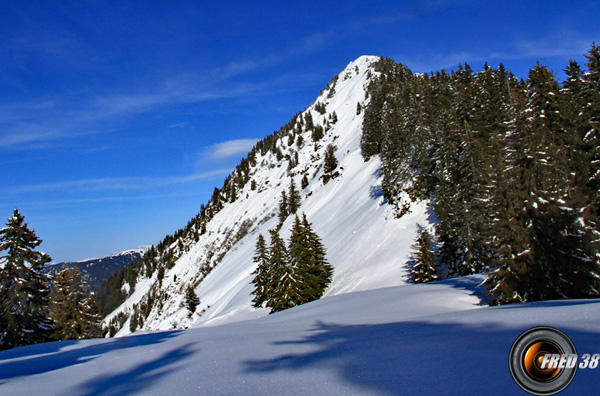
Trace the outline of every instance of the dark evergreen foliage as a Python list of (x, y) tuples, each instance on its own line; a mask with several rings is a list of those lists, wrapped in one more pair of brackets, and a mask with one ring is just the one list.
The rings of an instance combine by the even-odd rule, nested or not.
[(50, 313), (54, 326), (52, 337), (58, 340), (73, 340), (100, 337), (103, 333), (100, 325), (101, 317), (95, 297), (90, 291), (88, 285), (84, 283), (83, 279), (76, 266), (70, 269), (65, 265), (62, 270), (54, 279)]
[(299, 193), (296, 187), (293, 178), (290, 183), (288, 195), (288, 214), (290, 215), (295, 214), (298, 210), (300, 206), (301, 202), (301, 198)]
[[(298, 215), (292, 228), (292, 234), (290, 238), (290, 253), (291, 259), (300, 273), (299, 277), (302, 281), (302, 303), (320, 299), (330, 282), (333, 272), (333, 268), (328, 262), (326, 258), (326, 250), (318, 234), (313, 231), (312, 224), (308, 222), (305, 214), (303, 214), (301, 224)], [(295, 244), (299, 245), (300, 249), (295, 249)], [(297, 250), (300, 254), (296, 255)]]
[(269, 259), (268, 263), (269, 267), (269, 281), (267, 285), (268, 290), (265, 302), (265, 306), (271, 308), (271, 312), (277, 312), (294, 306), (296, 297), (294, 287), (291, 268), (289, 265), (289, 254), (284, 241), (280, 236), (277, 230), (269, 230), (270, 234)]
[(279, 210), (278, 214), (279, 222), (279, 227), (280, 227), (288, 216), (289, 215), (289, 211), (288, 198), (285, 191), (282, 191), (282, 195), (279, 204)]
[(296, 188), (294, 180), (292, 179), (287, 193), (287, 195), (285, 191), (282, 191), (282, 196), (279, 203), (279, 209), (278, 216), (279, 220), (278, 227), (281, 227), (283, 223), (287, 218), (289, 216), (296, 213), (299, 208), (301, 204), (301, 199), (299, 191)]
[(35, 250), (42, 242), (24, 221), (24, 217), (15, 209), (5, 228), (0, 230), (0, 350), (26, 345), (48, 341), (52, 331), (52, 321), (48, 313), (50, 291), (49, 284), (49, 278), (41, 273), (42, 267), (52, 259), (46, 254)]
[(324, 134), (324, 129), (321, 125), (317, 125), (312, 129), (312, 133), (311, 136), (314, 142), (317, 142), (323, 138)]
[(331, 145), (328, 145), (326, 149), (323, 168), (324, 173), (329, 174), (330, 174), (337, 168), (338, 164), (338, 163), (337, 159), (335, 155), (335, 146)]
[(306, 174), (304, 174), (301, 181), (301, 187), (303, 191), (306, 187), (308, 187), (309, 183), (309, 182), (308, 178)]
[(321, 102), (317, 102), (314, 107), (316, 111), (323, 115), (326, 113), (326, 109), (325, 104), (324, 104)]
[(413, 248), (412, 259), (409, 263), (409, 280), (415, 283), (422, 283), (434, 281), (439, 278), (434, 255), (433, 250), (434, 247), (431, 235), (427, 230), (423, 230), (412, 247)]
[(375, 66), (380, 75), (371, 82), (368, 90), (370, 101), (364, 109), (362, 149), (365, 160), (376, 154), (381, 156), (384, 195), (400, 216), (407, 212), (414, 198), (431, 198), (439, 223), (437, 230), (440, 246), (440, 257), (450, 276), (482, 272), (489, 272), (488, 286), (497, 303), (555, 298), (597, 297), (600, 289), (598, 203), (599, 180), (600, 68), (599, 48), (594, 44), (587, 56), (587, 73), (572, 60), (565, 70), (567, 80), (561, 86), (543, 65), (537, 64), (530, 72), (527, 81), (519, 81), (501, 64), (496, 70), (485, 63), (483, 70), (476, 72), (466, 63), (450, 74), (443, 72), (414, 76), (406, 67), (384, 58)]
[(339, 77), (338, 75), (335, 75), (327, 86), (327, 88), (326, 88), (329, 92), (327, 98), (329, 99), (333, 98), (336, 92), (335, 88)]
[(185, 299), (185, 305), (188, 311), (188, 316), (191, 318), (196, 311), (197, 306), (201, 303), (192, 285), (189, 285), (186, 290)]
[(333, 269), (326, 259), (325, 249), (318, 235), (312, 230), (312, 226), (304, 216), (302, 221), (297, 214), (291, 230), (290, 242), (287, 247), (277, 230), (270, 230), (271, 238), (270, 247), (266, 248), (264, 238), (260, 234), (257, 240), (256, 251), (254, 258), (257, 267), (253, 274), (254, 294), (253, 307), (271, 307), (270, 313), (276, 312), (319, 299), (323, 294), (331, 279)]
[(259, 234), (256, 245), (255, 255), (252, 260), (257, 264), (256, 270), (251, 275), (255, 275), (253, 282), (255, 288), (252, 293), (254, 297), (252, 301), (254, 307), (258, 308), (263, 307), (268, 298), (268, 293), (269, 289), (268, 286), (271, 282), (269, 270), (269, 263), (270, 257), (267, 248), (265, 240), (262, 234)]
[(583, 140), (584, 147), (589, 163), (589, 169), (586, 186), (589, 192), (593, 197), (595, 205), (594, 211), (596, 217), (600, 216), (600, 46), (593, 44), (586, 57), (588, 61), (587, 64), (588, 72), (584, 75), (583, 80), (582, 94), (583, 98), (583, 112), (582, 116), (584, 124), (587, 120), (587, 128), (584, 129)]

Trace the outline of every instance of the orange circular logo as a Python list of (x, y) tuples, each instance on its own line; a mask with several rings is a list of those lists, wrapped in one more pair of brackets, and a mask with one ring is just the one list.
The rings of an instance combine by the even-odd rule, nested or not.
[(523, 332), (513, 344), (509, 357), (509, 369), (516, 384), (529, 393), (535, 395), (553, 395), (565, 389), (572, 382), (577, 370), (578, 356), (574, 345), (565, 333), (551, 327), (536, 327)]

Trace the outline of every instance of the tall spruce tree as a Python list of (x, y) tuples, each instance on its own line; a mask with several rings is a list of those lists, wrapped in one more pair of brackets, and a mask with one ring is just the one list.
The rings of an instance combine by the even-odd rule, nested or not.
[(84, 282), (81, 275), (76, 266), (69, 269), (65, 264), (62, 270), (55, 276), (51, 304), (50, 315), (54, 323), (53, 337), (58, 340), (73, 340), (89, 338), (100, 337), (102, 332), (100, 324), (100, 316), (98, 307), (94, 297), (91, 293), (88, 286)]
[(433, 243), (431, 235), (427, 230), (423, 230), (419, 235), (414, 245), (412, 246), (413, 250), (412, 254), (413, 258), (410, 263), (409, 274), (409, 279), (415, 283), (422, 283), (434, 281), (439, 279), (433, 252)]
[(282, 196), (280, 200), (279, 207), (279, 211), (278, 215), (279, 221), (278, 228), (280, 228), (289, 215), (289, 211), (288, 198), (285, 191), (282, 191)]
[(255, 287), (252, 293), (254, 297), (252, 301), (253, 307), (258, 308), (264, 307), (264, 305), (268, 299), (270, 290), (269, 285), (271, 284), (270, 263), (270, 259), (265, 240), (262, 234), (259, 234), (256, 244), (255, 254), (253, 260), (257, 266), (255, 270), (252, 274), (254, 277), (252, 282)]
[(35, 250), (42, 242), (24, 221), (24, 217), (15, 209), (5, 228), (0, 230), (0, 349), (5, 349), (42, 342), (49, 341), (52, 328), (52, 322), (48, 315), (49, 295), (49, 278), (41, 273), (42, 267), (52, 259), (46, 254)]
[(289, 254), (292, 268), (295, 273), (299, 285), (300, 291), (296, 305), (299, 305), (313, 300), (311, 296), (318, 285), (318, 280), (313, 278), (311, 271), (311, 256), (313, 248), (306, 228), (297, 214), (291, 229), (289, 245)]
[(201, 303), (194, 289), (193, 285), (189, 285), (186, 290), (185, 297), (185, 305), (188, 311), (188, 317), (190, 317), (191, 318), (196, 311), (197, 306)]
[(303, 213), (301, 232), (304, 236), (307, 242), (308, 250), (306, 270), (301, 275), (303, 282), (302, 292), (303, 298), (307, 302), (316, 300), (321, 298), (330, 282), (333, 274), (333, 268), (327, 260), (325, 247), (321, 240), (320, 236), (312, 230), (312, 225), (307, 219), (306, 215)]
[(465, 228), (462, 222), (466, 214), (463, 201), (459, 198), (459, 192), (457, 188), (461, 181), (461, 176), (459, 172), (459, 153), (461, 149), (461, 126), (455, 111), (445, 111), (440, 114), (441, 121), (437, 136), (440, 142), (435, 153), (435, 176), (437, 180), (433, 195), (435, 210), (439, 220), (437, 230), (441, 244), (441, 259), (448, 267), (449, 276), (463, 275), (465, 270), (463, 266), (464, 260), (464, 246), (461, 250), (460, 235)]
[(327, 173), (331, 173), (337, 168), (338, 164), (337, 158), (335, 156), (335, 147), (331, 144), (327, 146), (325, 154), (324, 165), (324, 173), (329, 174)]
[(583, 76), (583, 71), (577, 62), (570, 60), (568, 65), (564, 70), (567, 79), (562, 83), (561, 94), (561, 104), (560, 109), (564, 132), (564, 140), (563, 144), (566, 150), (569, 172), (573, 174), (574, 182), (579, 186), (585, 187), (589, 179), (591, 160), (589, 156), (591, 152), (591, 147), (585, 143), (585, 139), (586, 135), (590, 129), (590, 124), (584, 115), (586, 107), (586, 100), (583, 94), (584, 87)]
[(297, 303), (298, 295), (293, 270), (290, 264), (289, 253), (284, 241), (280, 236), (278, 230), (269, 230), (271, 239), (269, 249), (269, 270), (268, 297), (265, 305), (271, 309), (271, 313), (280, 311), (295, 306)]
[(591, 249), (596, 252), (596, 262), (600, 261), (598, 257), (598, 252), (600, 252), (600, 138), (600, 47), (594, 43), (586, 56), (588, 72), (583, 76), (584, 85), (582, 92), (586, 105), (583, 111), (584, 123), (587, 119), (588, 125), (588, 130), (584, 132), (583, 146), (586, 151), (586, 161), (589, 165), (588, 175), (586, 179), (586, 187), (589, 197), (588, 223), (587, 223), (592, 230), (592, 236), (587, 242)]
[(300, 206), (301, 202), (301, 198), (299, 193), (296, 187), (293, 178), (290, 183), (288, 197), (288, 215), (290, 215), (295, 214), (298, 210)]

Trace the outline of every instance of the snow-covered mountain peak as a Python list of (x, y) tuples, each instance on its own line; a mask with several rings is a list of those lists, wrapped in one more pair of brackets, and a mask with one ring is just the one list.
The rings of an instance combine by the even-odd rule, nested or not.
[(130, 249), (120, 252), (113, 253), (110, 255), (111, 257), (135, 254), (143, 255), (145, 253), (149, 250), (151, 246), (145, 245), (141, 245), (135, 248), (131, 249)]
[[(231, 175), (206, 208), (204, 215), (190, 222), (186, 232), (169, 239), (161, 254), (148, 251), (145, 265), (141, 264), (136, 282), (122, 286), (131, 295), (120, 307), (105, 319), (105, 323), (115, 326), (119, 336), (138, 329), (151, 330), (213, 325), (265, 316), (267, 309), (256, 309), (251, 306), (252, 274), (256, 267), (253, 258), (257, 236), (261, 234), (268, 239), (268, 230), (277, 227), (279, 203), (283, 192), (288, 190), (292, 181), (300, 192), (302, 200), (299, 213), (304, 213), (322, 239), (327, 251), (327, 257), (334, 270), (332, 281), (324, 297), (350, 292), (404, 284), (405, 264), (419, 225), (428, 227), (433, 217), (426, 202), (415, 203), (410, 213), (398, 220), (382, 196), (380, 162), (377, 157), (365, 162), (361, 154), (362, 108), (368, 104), (367, 88), (375, 73), (373, 66), (379, 58), (371, 56), (362, 56), (348, 65), (341, 73), (335, 76), (314, 102), (279, 131), (261, 141)], [(184, 293), (191, 284), (200, 300), (199, 308), (190, 318), (184, 304)], [(334, 151), (338, 166), (332, 171), (324, 171), (324, 158), (330, 146)], [(293, 219), (292, 215), (283, 222), (280, 233), (287, 241)]]
[(346, 72), (357, 67), (361, 70), (364, 70), (364, 68), (371, 68), (372, 64), (377, 62), (381, 59), (379, 56), (369, 55), (363, 55), (354, 60), (349, 63), (341, 74)]

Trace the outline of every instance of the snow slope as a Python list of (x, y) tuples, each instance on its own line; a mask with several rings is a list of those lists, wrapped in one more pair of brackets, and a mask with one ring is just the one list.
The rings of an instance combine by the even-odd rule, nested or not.
[[(206, 233), (181, 256), (159, 285), (156, 277), (139, 279), (132, 294), (127, 301), (107, 318), (107, 322), (120, 312), (128, 313), (151, 294), (164, 297), (165, 302), (150, 312), (141, 328), (146, 330), (186, 328), (193, 325), (207, 326), (254, 318), (266, 315), (268, 310), (251, 308), (252, 274), (256, 266), (252, 260), (258, 233), (269, 239), (268, 230), (276, 227), (277, 213), (282, 191), (287, 191), (292, 178), (299, 190), (303, 174), (309, 175), (309, 186), (300, 191), (303, 201), (299, 212), (305, 213), (327, 248), (328, 258), (334, 269), (333, 279), (324, 297), (350, 292), (405, 284), (406, 264), (419, 227), (430, 227), (436, 219), (427, 202), (415, 202), (408, 214), (397, 220), (381, 194), (380, 160), (376, 157), (365, 163), (361, 154), (360, 143), (363, 115), (357, 113), (357, 103), (367, 104), (366, 88), (374, 73), (372, 65), (378, 57), (363, 56), (350, 64), (301, 116), (310, 113), (315, 125), (326, 125), (335, 114), (337, 120), (318, 142), (312, 141), (311, 130), (303, 129), (303, 145), (299, 148), (285, 136), (276, 143), (283, 154), (292, 156), (298, 151), (298, 165), (290, 170), (287, 159), (278, 160), (273, 153), (258, 154), (250, 175), (258, 187), (253, 191), (249, 182), (238, 194), (238, 199), (228, 204), (208, 223)], [(335, 145), (339, 176), (324, 184), (322, 166), (325, 150), (329, 144)], [(196, 315), (189, 319), (183, 304), (185, 287), (193, 284), (201, 302)], [(250, 232), (231, 246), (227, 245), (243, 226), (250, 221)], [(281, 236), (287, 240), (293, 217), (289, 217), (282, 227)], [(204, 278), (200, 271), (203, 265), (214, 266), (213, 270)], [(317, 112), (317, 103), (326, 105), (326, 114)], [(129, 334), (128, 321), (117, 335)]]
[[(526, 395), (512, 380), (507, 366), (510, 346), (522, 332), (534, 326), (549, 325), (564, 331), (573, 341), (580, 354), (600, 352), (600, 300), (566, 300), (498, 307), (481, 307), (477, 287), (483, 277), (474, 276), (427, 284), (385, 288), (333, 296), (263, 318), (210, 327), (136, 334), (120, 338), (48, 343), (0, 352), (0, 395), (95, 396), (138, 395), (463, 395)], [(597, 395), (599, 369), (578, 371), (573, 382), (561, 395)]]

